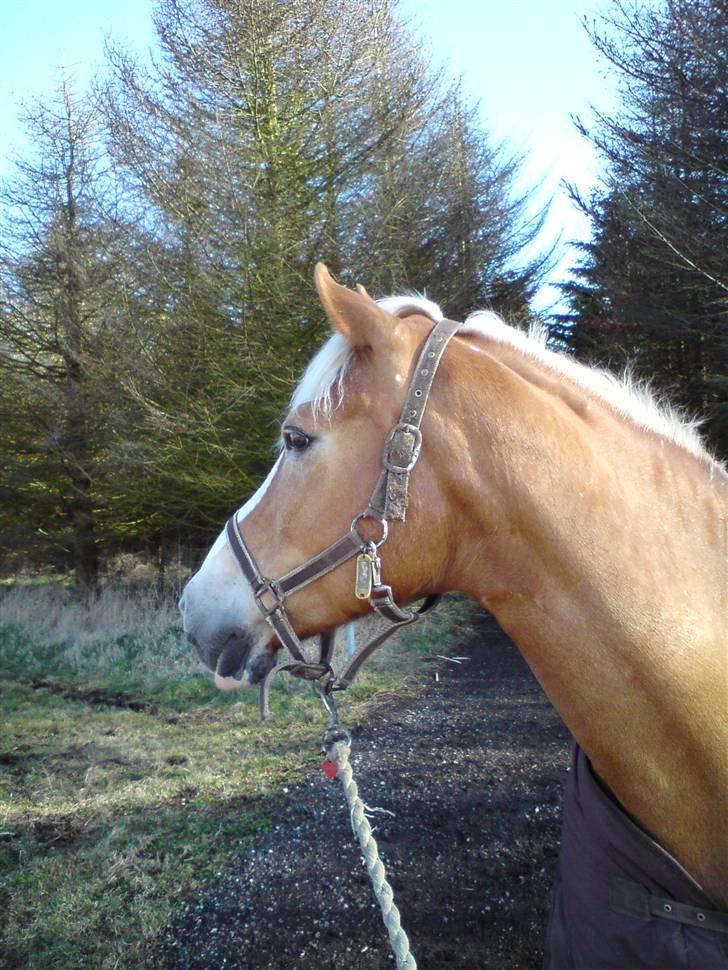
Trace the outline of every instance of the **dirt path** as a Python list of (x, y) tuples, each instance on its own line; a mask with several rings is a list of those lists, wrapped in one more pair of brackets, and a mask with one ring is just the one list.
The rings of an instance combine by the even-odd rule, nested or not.
[[(364, 800), (395, 813), (381, 816), (376, 836), (420, 970), (529, 970), (539, 968), (559, 833), (561, 787), (568, 754), (568, 734), (515, 649), (489, 617), (478, 621), (476, 636), (452, 645), (453, 654), (472, 658), (459, 666), (447, 663), (419, 696), (385, 706), (354, 738), (352, 763)], [(218, 882), (185, 909), (170, 931), (162, 963), (169, 970), (200, 970), (213, 967), (255, 970), (377, 970), (394, 967), (377, 906), (351, 832), (340, 786), (319, 773), (306, 784), (292, 789), (277, 805), (273, 829), (234, 871), (222, 872)]]

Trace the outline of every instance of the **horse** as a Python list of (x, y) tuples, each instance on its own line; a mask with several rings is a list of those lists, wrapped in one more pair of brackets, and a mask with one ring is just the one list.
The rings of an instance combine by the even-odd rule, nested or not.
[[(285, 619), (296, 643), (364, 615), (371, 603), (357, 592), (361, 573), (383, 573), (393, 602), (403, 604), (451, 590), (468, 594), (490, 612), (517, 646), (575, 739), (575, 758), (568, 785), (559, 871), (547, 948), (551, 967), (670, 968), (691, 934), (700, 962), (673, 966), (728, 967), (728, 493), (728, 473), (705, 449), (695, 426), (634, 382), (585, 365), (547, 347), (544, 334), (515, 330), (491, 312), (475, 313), (445, 335), (414, 426), (406, 419), (415, 379), (434, 352), (427, 341), (445, 319), (438, 305), (415, 295), (374, 301), (360, 285), (355, 291), (337, 283), (320, 263), (314, 281), (333, 333), (306, 369), (282, 426), (280, 453), (263, 485), (234, 515), (185, 589), (180, 603), (187, 635), (221, 688), (256, 685), (269, 676), (286, 635), (266, 621), (281, 611), (280, 590), (263, 576), (300, 576), (300, 563), (314, 564), (286, 599)], [(404, 502), (389, 516), (370, 496), (387, 469), (406, 478)], [(385, 448), (396, 431), (411, 438), (405, 459)], [(618, 847), (611, 823), (627, 831), (627, 849)], [(353, 548), (331, 564), (344, 535)], [(651, 956), (638, 955), (638, 939), (649, 939)], [(586, 843), (602, 831), (604, 844), (598, 852)], [(605, 928), (595, 910), (609, 910)], [(322, 548), (329, 568), (319, 568)]]

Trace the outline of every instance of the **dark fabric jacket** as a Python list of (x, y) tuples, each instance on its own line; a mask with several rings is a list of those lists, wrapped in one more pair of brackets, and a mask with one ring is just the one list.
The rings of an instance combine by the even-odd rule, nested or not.
[(728, 970), (728, 913), (718, 913), (689, 874), (643, 830), (628, 817), (596, 777), (585, 754), (576, 744), (565, 790), (561, 848), (552, 910), (546, 943), (545, 970)]

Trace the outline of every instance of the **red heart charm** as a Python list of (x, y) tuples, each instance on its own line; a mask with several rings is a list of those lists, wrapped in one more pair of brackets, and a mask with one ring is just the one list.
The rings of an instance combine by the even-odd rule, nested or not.
[(322, 764), (322, 768), (324, 772), (328, 778), (333, 779), (337, 776), (338, 772), (338, 765), (336, 762), (328, 760), (324, 760)]

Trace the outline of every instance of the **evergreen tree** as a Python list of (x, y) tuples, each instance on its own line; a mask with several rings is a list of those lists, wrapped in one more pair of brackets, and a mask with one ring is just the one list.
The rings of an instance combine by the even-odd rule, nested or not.
[(590, 130), (583, 122), (580, 129), (600, 150), (608, 165), (605, 185), (586, 200), (573, 193), (574, 200), (593, 221), (593, 241), (582, 245), (582, 259), (573, 280), (563, 286), (571, 311), (554, 323), (554, 334), (574, 348), (615, 364), (633, 362), (638, 372), (653, 379), (690, 413), (704, 416), (709, 437), (719, 454), (728, 455), (728, 340), (725, 321), (728, 310), (728, 121), (728, 8), (711, 0), (667, 0), (649, 7), (614, 0), (611, 15), (591, 31), (592, 40), (617, 72), (621, 83), (621, 109), (612, 117), (598, 113)]

